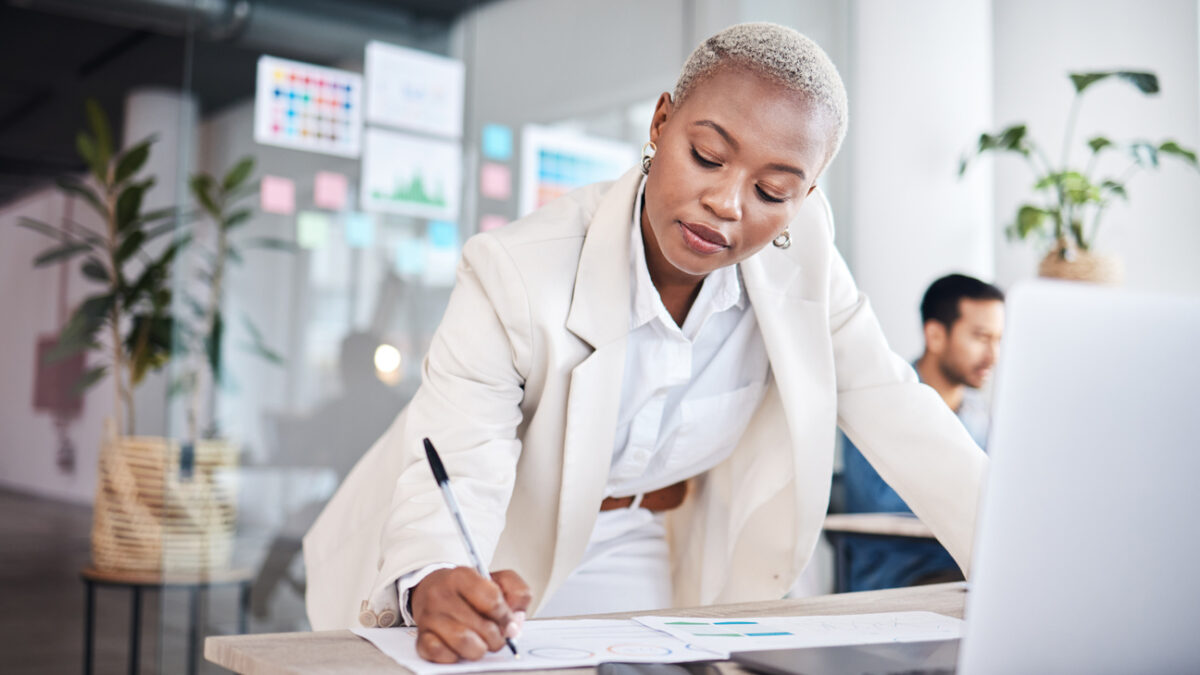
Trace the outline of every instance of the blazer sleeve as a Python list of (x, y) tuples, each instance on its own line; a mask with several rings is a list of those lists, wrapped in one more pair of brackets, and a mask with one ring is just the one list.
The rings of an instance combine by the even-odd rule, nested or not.
[(423, 365), (421, 386), (389, 435), (390, 451), (403, 454), (403, 461), (381, 537), (379, 571), (373, 588), (375, 592), (394, 583), (402, 575), (435, 563), (469, 564), (469, 559), (423, 453), (422, 439), (429, 436), (443, 460), (465, 520), (486, 565), (490, 562), (505, 522), (505, 515), (515, 482), (515, 471), (521, 447), (516, 431), (522, 420), (523, 385), (532, 354), (529, 303), (519, 271), (501, 242), (486, 233), (471, 238), (464, 247), (454, 290)]
[(836, 370), (839, 425), (881, 476), (893, 487), (921, 520), (926, 523), (964, 571), (968, 574), (979, 498), (988, 460), (950, 409), (933, 389), (919, 382), (910, 365), (890, 349), (866, 297), (857, 288), (840, 254), (832, 254), (830, 285), (830, 322)]

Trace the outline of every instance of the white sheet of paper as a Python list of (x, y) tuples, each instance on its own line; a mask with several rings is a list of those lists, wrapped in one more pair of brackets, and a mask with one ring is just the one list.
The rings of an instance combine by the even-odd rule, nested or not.
[(636, 621), (648, 627), (664, 631), (689, 644), (716, 652), (731, 652), (810, 647), (920, 641), (961, 638), (965, 624), (963, 620), (929, 612), (910, 612), (817, 616), (708, 619), (691, 617), (646, 616), (636, 617)]
[(398, 663), (419, 675), (437, 675), (454, 673), (584, 667), (611, 662), (675, 663), (693, 661), (727, 659), (726, 652), (711, 652), (631, 620), (534, 620), (525, 623), (521, 637), (516, 641), (521, 658), (517, 659), (506, 649), (488, 654), (482, 661), (444, 665), (427, 662), (419, 657), (416, 650), (416, 628), (355, 628), (351, 631), (366, 639)]

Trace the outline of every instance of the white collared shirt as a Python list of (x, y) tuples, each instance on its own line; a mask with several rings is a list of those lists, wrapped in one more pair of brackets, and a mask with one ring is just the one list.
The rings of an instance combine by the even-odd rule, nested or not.
[[(628, 496), (653, 491), (699, 474), (720, 463), (730, 455), (765, 393), (769, 364), (757, 320), (741, 282), (738, 266), (718, 268), (707, 276), (681, 328), (673, 321), (651, 279), (646, 261), (640, 219), (645, 183), (643, 178), (633, 210), (630, 242), (631, 304), (625, 366), (612, 461), (605, 496)], [(414, 625), (407, 606), (408, 592), (429, 574), (453, 564), (433, 564), (400, 577), (392, 588), (378, 590), (368, 605), (376, 613), (386, 610), (398, 613), (404, 625)], [(631, 518), (637, 514), (607, 513), (612, 521)], [(607, 523), (619, 529), (622, 523)]]
[(644, 178), (633, 210), (630, 242), (631, 286), (630, 332), (627, 338), (626, 360), (612, 462), (605, 496), (625, 496), (652, 491), (706, 471), (728, 457), (764, 395), (769, 365), (757, 320), (741, 282), (738, 266), (723, 267), (708, 274), (682, 326), (677, 325), (666, 309), (650, 277), (645, 255), (640, 216), (645, 184)]

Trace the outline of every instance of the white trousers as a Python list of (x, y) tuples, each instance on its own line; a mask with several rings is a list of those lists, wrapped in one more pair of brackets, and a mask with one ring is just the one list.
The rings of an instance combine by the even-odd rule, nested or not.
[(624, 508), (599, 513), (582, 561), (538, 613), (536, 618), (670, 608), (672, 602), (672, 585), (668, 544), (665, 537), (665, 513), (656, 514), (641, 508)]

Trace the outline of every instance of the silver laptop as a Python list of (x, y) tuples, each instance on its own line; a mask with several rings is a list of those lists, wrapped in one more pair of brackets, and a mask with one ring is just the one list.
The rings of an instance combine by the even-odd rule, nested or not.
[[(737, 660), (752, 668), (782, 673), (939, 672), (956, 661), (960, 675), (1031, 673), (1200, 673), (1200, 298), (1166, 297), (1071, 283), (1038, 281), (1019, 286), (1009, 295), (1008, 322), (998, 370), (990, 450), (992, 461), (978, 526), (966, 612), (967, 628), (961, 644), (930, 645), (887, 652), (890, 662), (861, 669), (853, 661), (814, 661), (810, 650), (739, 655)], [(859, 648), (836, 648), (847, 659), (863, 657)]]

